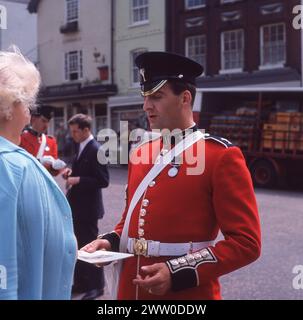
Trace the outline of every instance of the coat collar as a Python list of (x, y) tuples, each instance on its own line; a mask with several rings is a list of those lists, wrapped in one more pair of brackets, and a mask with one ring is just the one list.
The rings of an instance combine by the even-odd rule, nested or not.
[(20, 147), (14, 144), (5, 138), (1, 136), (0, 137), (0, 154), (2, 153), (13, 152), (17, 150), (23, 150)]
[(86, 144), (79, 157), (75, 159), (77, 160), (75, 161), (78, 161), (82, 159), (83, 157), (87, 152), (89, 147), (94, 141), (94, 139), (91, 140)]
[(55, 188), (61, 192), (61, 190), (58, 185), (58, 184), (54, 182), (53, 178), (51, 176), (47, 171), (38, 161), (38, 160), (22, 148), (14, 144), (8, 140), (1, 136), (0, 137), (0, 155), (6, 153), (17, 152), (24, 155), (24, 156), (32, 161), (44, 176), (53, 186)]

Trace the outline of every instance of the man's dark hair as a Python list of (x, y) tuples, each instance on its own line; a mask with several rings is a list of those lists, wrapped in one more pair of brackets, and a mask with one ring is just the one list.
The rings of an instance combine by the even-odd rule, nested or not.
[(183, 92), (187, 90), (191, 93), (192, 97), (192, 106), (193, 106), (196, 94), (196, 87), (193, 85), (189, 83), (185, 83), (180, 81), (168, 80), (167, 84), (168, 83), (171, 89), (175, 95), (179, 95)]
[(79, 128), (83, 130), (84, 129), (86, 128), (91, 129), (92, 123), (92, 119), (90, 116), (83, 114), (76, 114), (68, 121), (68, 125), (78, 125)]

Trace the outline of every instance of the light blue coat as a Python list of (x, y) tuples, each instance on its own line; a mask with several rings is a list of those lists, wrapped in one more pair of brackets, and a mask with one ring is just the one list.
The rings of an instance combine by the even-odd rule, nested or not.
[(71, 299), (71, 288), (76, 257), (76, 241), (73, 231), (71, 211), (64, 195), (45, 168), (33, 157), (24, 150), (0, 136), (0, 299)]

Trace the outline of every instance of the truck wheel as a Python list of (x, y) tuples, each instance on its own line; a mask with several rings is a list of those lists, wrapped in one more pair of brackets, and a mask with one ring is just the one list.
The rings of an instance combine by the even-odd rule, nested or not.
[(275, 186), (277, 182), (277, 176), (278, 176), (277, 172), (275, 168), (271, 162), (267, 160), (259, 160), (255, 162), (254, 162), (251, 167), (250, 169), (252, 177), (253, 182), (255, 186), (260, 187), (267, 188)]

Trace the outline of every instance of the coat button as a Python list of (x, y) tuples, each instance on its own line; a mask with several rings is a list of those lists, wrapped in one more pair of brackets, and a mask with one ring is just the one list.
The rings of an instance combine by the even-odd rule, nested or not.
[(142, 227), (144, 226), (145, 222), (145, 220), (143, 219), (139, 219), (139, 226)]
[(151, 188), (155, 186), (156, 182), (155, 181), (151, 181), (153, 182), (150, 182), (149, 187), (151, 187)]
[(143, 203), (143, 207), (148, 207), (149, 204), (149, 200), (148, 199), (144, 199), (142, 203)]
[(208, 250), (203, 250), (201, 253), (201, 254), (203, 258), (207, 258), (209, 255), (209, 254)]
[(200, 260), (202, 257), (200, 253), (195, 253), (194, 256), (195, 260)]
[(190, 254), (186, 256), (186, 259), (189, 261), (187, 262), (191, 262), (195, 260), (194, 256), (191, 254)]
[(138, 231), (139, 237), (143, 237), (144, 235), (144, 230), (140, 228)]
[(183, 257), (179, 258), (176, 260), (181, 264), (185, 264), (187, 262), (185, 258)]
[(142, 208), (140, 211), (140, 217), (142, 217), (146, 216), (147, 211), (146, 213), (146, 211), (147, 210)]
[(175, 260), (171, 260), (171, 264), (174, 266), (178, 266), (179, 264), (178, 260), (174, 259)]

